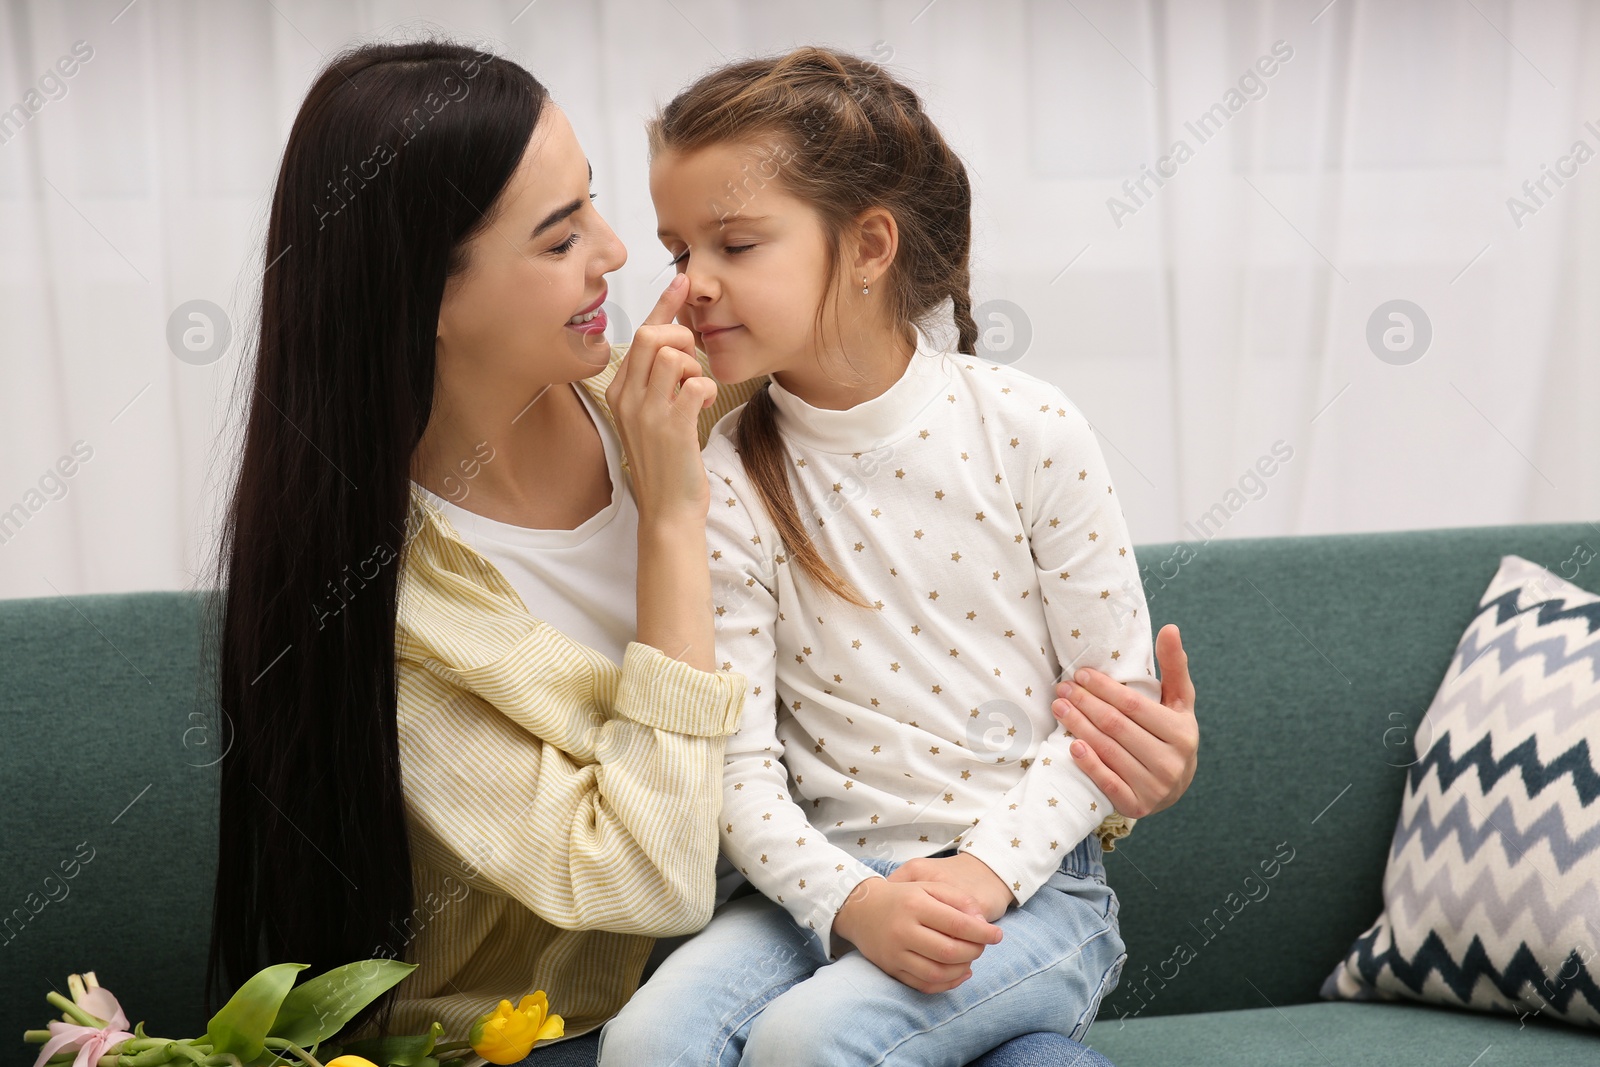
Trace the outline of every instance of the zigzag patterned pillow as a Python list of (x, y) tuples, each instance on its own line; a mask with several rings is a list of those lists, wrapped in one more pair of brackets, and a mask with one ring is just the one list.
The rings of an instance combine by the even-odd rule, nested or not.
[(1411, 766), (1383, 881), (1384, 911), (1324, 982), (1319, 994), (1326, 999), (1412, 1000), (1600, 1027), (1597, 953), (1600, 949), (1600, 629), (1600, 599), (1519, 556), (1506, 555), (1464, 635), (1417, 735), (1418, 760)]

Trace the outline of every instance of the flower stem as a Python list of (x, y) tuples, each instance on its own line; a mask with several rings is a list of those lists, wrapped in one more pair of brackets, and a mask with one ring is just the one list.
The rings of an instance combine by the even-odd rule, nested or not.
[(108, 1025), (106, 1021), (99, 1019), (80, 1007), (75, 1003), (53, 990), (46, 994), (47, 1001), (77, 1022), (81, 1025), (102, 1029)]

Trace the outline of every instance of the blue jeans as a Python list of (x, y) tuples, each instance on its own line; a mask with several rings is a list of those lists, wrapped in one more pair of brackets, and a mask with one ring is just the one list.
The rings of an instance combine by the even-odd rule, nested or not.
[[(1103, 996), (1116, 986), (1127, 953), (1119, 932), (1117, 898), (1106, 882), (1100, 842), (1091, 835), (1071, 851), (1041, 890), (997, 921), (1006, 936), (972, 963), (973, 976), (955, 990), (925, 995), (885, 974), (856, 950), (830, 963), (781, 906), (756, 893), (727, 901), (704, 929), (670, 955), (618, 1015), (602, 1028), (598, 1047), (600, 1067), (797, 1067), (802, 1064), (965, 1065), (996, 1049), (983, 1067), (1027, 1063), (1028, 1044), (1049, 1041), (1047, 1064), (1086, 1067), (1106, 1061), (1076, 1043), (1086, 1036)], [(867, 857), (862, 861), (885, 876), (900, 864)], [(997, 1046), (1029, 1034), (1010, 1059)]]

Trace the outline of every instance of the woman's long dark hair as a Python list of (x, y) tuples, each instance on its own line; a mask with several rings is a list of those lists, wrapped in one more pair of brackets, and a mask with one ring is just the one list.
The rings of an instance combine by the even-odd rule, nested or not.
[[(307, 963), (302, 979), (354, 960), (403, 956), (414, 896), (397, 744), (395, 647), (398, 575), (404, 557), (412, 457), (433, 409), (436, 325), (447, 278), (469, 268), (462, 245), (481, 230), (527, 147), (548, 95), (542, 85), (516, 63), (449, 41), (367, 44), (341, 53), (317, 76), (295, 118), (276, 179), (264, 249), (259, 335), (240, 466), (221, 533), (215, 608), (207, 618), (226, 753), (221, 760), (218, 867), (205, 989), (207, 1015), (260, 967), (283, 962)], [(351, 1021), (388, 1027), (393, 995), (386, 995)]]

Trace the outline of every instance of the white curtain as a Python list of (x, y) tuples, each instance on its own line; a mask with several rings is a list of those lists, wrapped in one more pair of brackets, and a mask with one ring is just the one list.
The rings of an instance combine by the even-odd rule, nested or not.
[[(222, 491), (235, 460), (239, 388), (275, 166), (297, 105), (324, 59), (356, 39), (403, 38), (431, 29), (488, 44), (532, 69), (567, 111), (594, 166), (600, 205), (631, 251), (612, 293), (630, 313), (648, 308), (667, 262), (653, 235), (641, 119), (699, 72), (734, 57), (820, 42), (876, 57), (915, 86), (970, 168), (976, 189), (975, 298), (991, 353), (1064, 388), (1097, 427), (1138, 542), (1588, 519), (1600, 515), (1600, 71), (1600, 9), (1580, 2), (1346, 0), (1270, 3), (1227, 0), (898, 0), (780, 4), (718, 0), (455, 0), (449, 4), (109, 0), (0, 7), (0, 598), (189, 587), (212, 552)], [(225, 308), (234, 336), (225, 357), (202, 366), (176, 359), (166, 337), (173, 312), (194, 299)]]

